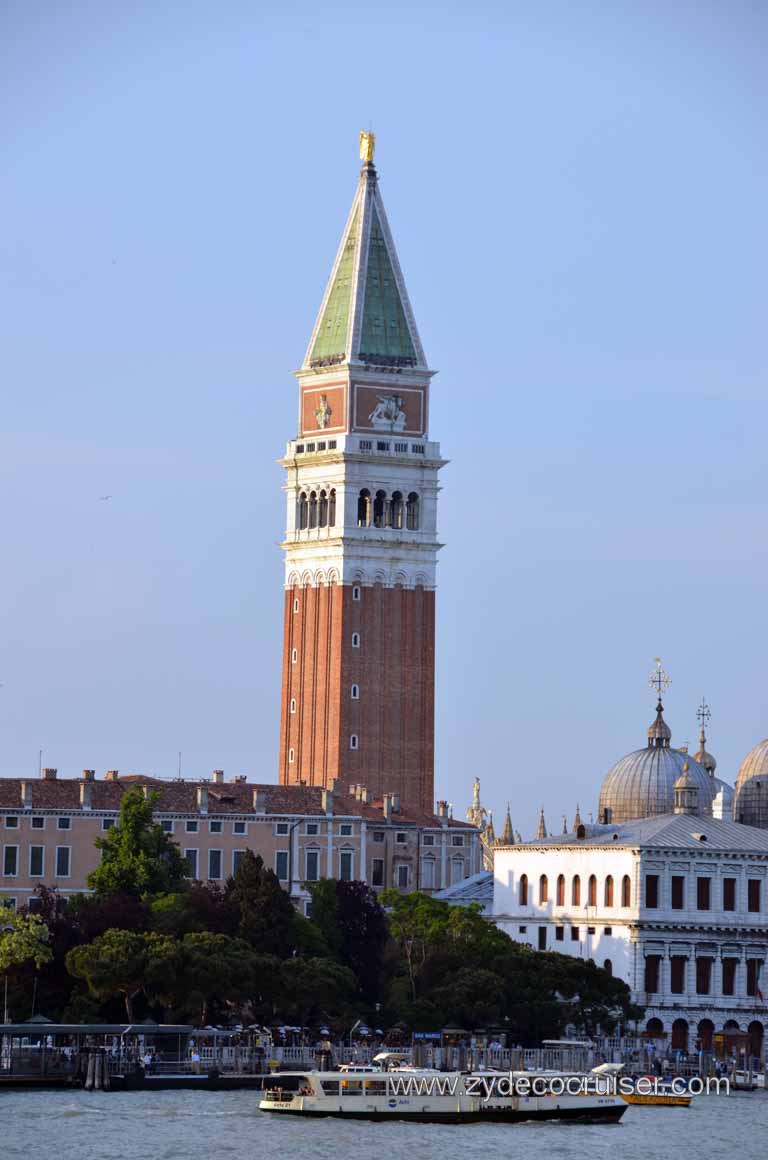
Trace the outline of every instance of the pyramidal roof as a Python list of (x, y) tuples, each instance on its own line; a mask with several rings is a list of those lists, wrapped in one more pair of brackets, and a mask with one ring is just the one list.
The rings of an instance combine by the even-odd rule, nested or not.
[(362, 167), (356, 193), (302, 367), (319, 368), (353, 362), (383, 366), (428, 369), (379, 190), (377, 173), (372, 161), (366, 160)]

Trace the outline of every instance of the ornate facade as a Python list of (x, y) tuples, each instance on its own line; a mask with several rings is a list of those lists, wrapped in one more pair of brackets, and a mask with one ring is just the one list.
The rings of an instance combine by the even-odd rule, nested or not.
[(627, 983), (635, 1001), (646, 1009), (641, 1030), (675, 1048), (692, 1049), (697, 1042), (707, 1049), (716, 1034), (741, 1045), (747, 1036), (754, 1055), (761, 1055), (768, 1014), (764, 997), (765, 962), (768, 957), (768, 834), (763, 830), (699, 815), (696, 783), (686, 770), (677, 784), (677, 812), (615, 825), (582, 825), (577, 832), (495, 850), (493, 920), (513, 938), (533, 946), (594, 960)]

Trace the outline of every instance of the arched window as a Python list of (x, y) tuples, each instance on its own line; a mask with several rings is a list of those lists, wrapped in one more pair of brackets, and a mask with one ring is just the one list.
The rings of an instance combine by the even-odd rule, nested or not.
[(539, 903), (544, 904), (548, 902), (548, 880), (546, 875), (542, 874), (539, 881)]
[(290, 704), (290, 712), (291, 714), (295, 714), (296, 710), (296, 701), (295, 699), (291, 699)]
[(563, 874), (560, 874), (557, 879), (556, 896), (556, 904), (563, 907), (565, 898), (565, 878)]
[(628, 875), (624, 875), (622, 881), (622, 898), (621, 903), (622, 907), (629, 907), (631, 904), (631, 887), (630, 878)]
[(359, 747), (359, 739), (357, 734), (350, 734), (350, 750), (357, 750)]
[(299, 602), (298, 598), (294, 598), (293, 605), (293, 612), (294, 614), (299, 612)]
[(418, 530), (420, 521), (419, 518), (419, 497), (417, 493), (412, 492), (408, 494), (406, 517), (406, 525), (408, 530)]
[(328, 505), (327, 494), (325, 490), (321, 490), (319, 498), (319, 527), (326, 527), (328, 522)]
[(609, 958), (604, 960), (603, 969), (608, 973), (606, 974), (612, 975), (612, 962)]
[(520, 906), (528, 906), (528, 880), (527, 875), (523, 874), (520, 879), (519, 884), (519, 902)]
[(293, 763), (295, 759), (295, 752), (293, 748), (289, 748), (289, 755), (288, 757), (289, 763)]
[(386, 497), (386, 493), (382, 490), (377, 490), (373, 506), (373, 523), (375, 527), (380, 528), (385, 527), (386, 507), (387, 509)]
[(580, 876), (574, 875), (572, 882), (572, 905), (576, 906), (580, 904)]
[(358, 700), (360, 696), (360, 690), (358, 684), (352, 684), (351, 689), (351, 699)]
[(597, 895), (597, 880), (595, 875), (590, 875), (588, 882), (588, 898), (587, 905), (593, 907), (597, 905), (596, 899)]
[(357, 522), (359, 527), (366, 527), (370, 525), (371, 519), (371, 501), (370, 492), (365, 488), (360, 491), (358, 501), (358, 515)]
[(360, 634), (356, 632), (353, 632), (351, 638), (351, 644), (352, 648), (360, 648)]
[(296, 648), (293, 648), (291, 654), (291, 663), (297, 663), (298, 659), (298, 653)]
[(317, 527), (318, 515), (318, 506), (317, 495), (315, 491), (311, 491), (309, 497), (309, 528), (312, 529)]
[(332, 488), (329, 493), (328, 504), (328, 527), (335, 527), (336, 521), (336, 489)]
[(308, 511), (307, 496), (305, 492), (301, 492), (297, 504), (297, 524), (300, 530), (306, 529), (308, 525)]
[(403, 512), (404, 508), (402, 492), (396, 491), (392, 494), (390, 506), (390, 526), (395, 529), (402, 529), (403, 525)]
[(605, 907), (612, 907), (614, 904), (614, 885), (612, 876), (608, 875), (605, 880), (604, 887), (604, 903)]

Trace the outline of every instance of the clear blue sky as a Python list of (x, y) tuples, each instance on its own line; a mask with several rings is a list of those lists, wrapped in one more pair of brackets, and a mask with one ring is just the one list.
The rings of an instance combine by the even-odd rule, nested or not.
[(711, 750), (730, 779), (744, 754), (768, 733), (766, 558), (766, 281), (768, 9), (758, 2), (511, 2), (500, 4), (115, 3), (6, 0), (0, 5), (0, 312), (2, 569), (0, 575), (0, 773), (17, 776), (35, 771), (38, 750), (65, 775), (87, 767), (174, 775), (180, 748), (186, 775), (206, 775), (214, 766), (269, 782), (276, 777), (281, 637), (283, 495), (276, 459), (295, 430), (295, 379), (357, 179), (357, 131), (373, 124), (383, 193), (435, 382), (431, 426), (449, 460), (442, 494), (437, 679), (437, 791), (464, 810), (475, 773), (498, 812), (509, 797), (516, 826), (529, 832), (543, 803), (549, 824), (594, 807), (601, 776), (620, 754), (643, 744), (654, 701), (644, 682), (658, 653), (674, 678), (666, 703), (674, 743), (696, 740), (695, 704), (704, 693), (712, 703)]

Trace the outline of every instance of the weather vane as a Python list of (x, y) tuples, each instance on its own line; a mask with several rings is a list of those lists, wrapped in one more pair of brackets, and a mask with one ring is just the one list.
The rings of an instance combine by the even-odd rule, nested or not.
[(711, 709), (703, 696), (701, 703), (697, 710), (696, 716), (703, 730), (711, 717)]
[(649, 686), (656, 690), (659, 700), (661, 699), (662, 693), (666, 691), (671, 684), (671, 680), (663, 668), (661, 657), (654, 658), (655, 664), (655, 668), (649, 679)]

